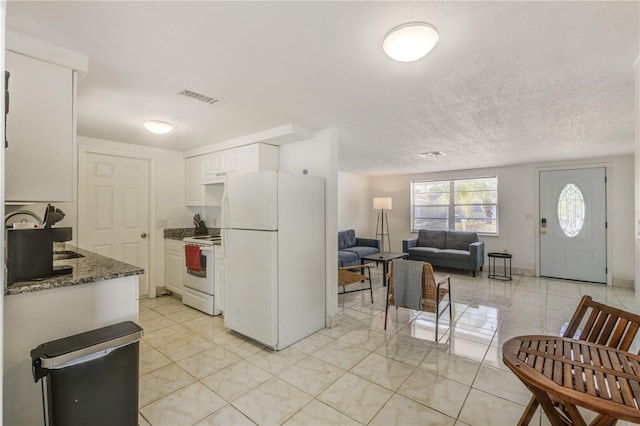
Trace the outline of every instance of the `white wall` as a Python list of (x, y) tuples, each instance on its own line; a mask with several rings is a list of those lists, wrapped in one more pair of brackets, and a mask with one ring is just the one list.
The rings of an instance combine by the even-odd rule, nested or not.
[[(546, 167), (600, 164), (607, 163), (611, 165), (608, 187), (609, 237), (611, 242), (608, 254), (610, 271), (614, 279), (626, 283), (634, 278), (633, 258), (628, 254), (633, 251), (634, 215), (633, 155), (617, 157), (592, 159), (580, 162), (544, 163), (459, 171), (420, 174), (370, 177), (371, 197), (382, 196), (389, 196), (393, 198), (393, 209), (388, 213), (392, 250), (401, 251), (401, 239), (413, 238), (417, 235), (410, 232), (410, 184), (411, 180), (490, 176), (497, 175), (499, 183), (499, 237), (486, 236), (480, 237), (485, 243), (485, 252), (507, 250), (513, 254), (513, 268), (521, 273), (534, 274), (536, 266), (536, 237), (538, 216), (537, 207), (537, 194), (535, 190), (536, 169)], [(370, 232), (375, 232), (376, 212), (370, 211), (369, 222), (373, 227)], [(527, 219), (527, 215), (532, 215), (532, 219)]]
[(77, 136), (79, 146), (84, 146), (141, 154), (154, 159), (155, 165), (155, 182), (156, 196), (155, 205), (151, 205), (151, 209), (155, 211), (156, 223), (152, 224), (150, 231), (153, 235), (150, 241), (155, 241), (151, 254), (150, 265), (153, 270), (152, 276), (153, 282), (149, 282), (149, 286), (164, 287), (164, 241), (163, 236), (164, 228), (170, 228), (191, 227), (193, 214), (185, 205), (185, 174), (184, 170), (185, 164), (184, 157), (182, 152), (125, 143), (81, 136)]
[(343, 172), (338, 172), (338, 230), (355, 229), (357, 237), (374, 238), (375, 228), (372, 232), (369, 218), (372, 208), (372, 199), (370, 196), (369, 177)]
[(326, 253), (325, 261), (326, 269), (326, 308), (327, 316), (326, 325), (330, 327), (336, 324), (338, 308), (337, 297), (338, 288), (337, 283), (337, 243), (338, 179), (337, 165), (338, 161), (338, 135), (336, 129), (328, 128), (317, 132), (315, 136), (309, 140), (282, 145), (279, 149), (279, 169), (285, 171), (293, 173), (301, 173), (306, 169), (310, 175), (325, 177), (325, 211)]

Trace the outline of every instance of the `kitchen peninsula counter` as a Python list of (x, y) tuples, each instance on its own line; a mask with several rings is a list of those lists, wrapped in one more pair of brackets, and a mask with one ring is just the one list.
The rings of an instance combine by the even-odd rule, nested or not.
[(40, 344), (125, 321), (138, 322), (139, 302), (139, 275), (145, 273), (143, 269), (59, 242), (54, 245), (54, 252), (68, 252), (77, 252), (85, 257), (54, 261), (54, 268), (68, 265), (73, 267), (73, 273), (36, 281), (14, 283), (5, 290), (4, 311), (4, 389), (10, 389), (4, 395), (2, 424), (19, 426), (26, 425), (42, 424), (43, 415), (40, 383), (35, 383), (32, 375), (30, 351)]
[(128, 264), (85, 250), (74, 247), (64, 243), (56, 245), (54, 252), (75, 252), (80, 254), (84, 257), (54, 261), (54, 268), (66, 265), (73, 267), (72, 273), (50, 277), (45, 279), (17, 282), (5, 287), (5, 295), (13, 295), (40, 291), (63, 287), (72, 286), (143, 274), (144, 269)]

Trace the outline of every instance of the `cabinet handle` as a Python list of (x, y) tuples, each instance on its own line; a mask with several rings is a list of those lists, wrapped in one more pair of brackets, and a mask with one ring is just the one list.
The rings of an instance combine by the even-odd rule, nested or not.
[(143, 238), (143, 239), (147, 237), (147, 233), (144, 233), (144, 231), (141, 235), (140, 234), (141, 238)]

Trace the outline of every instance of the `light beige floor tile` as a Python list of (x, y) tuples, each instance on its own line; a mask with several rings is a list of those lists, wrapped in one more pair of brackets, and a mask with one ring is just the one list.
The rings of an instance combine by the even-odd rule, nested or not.
[(236, 333), (228, 331), (224, 333), (219, 333), (215, 336), (218, 338), (211, 339), (213, 342), (223, 347), (227, 350), (234, 353), (240, 357), (245, 358), (265, 348), (265, 346), (257, 342), (240, 335)]
[(154, 311), (161, 314), (166, 316), (166, 315), (178, 312), (190, 310), (191, 308), (187, 306), (180, 303), (167, 303), (163, 304), (150, 308)]
[(508, 367), (507, 367), (502, 360), (502, 349), (494, 346), (490, 346), (487, 352), (483, 361), (483, 365), (492, 367), (500, 369), (506, 371), (510, 371)]
[(409, 377), (399, 389), (398, 393), (424, 405), (441, 412), (456, 419), (470, 389), (469, 387), (443, 377), (428, 372), (419, 368), (418, 367)]
[(187, 357), (177, 362), (178, 365), (196, 378), (202, 378), (210, 375), (232, 364), (241, 360), (241, 358), (219, 346), (215, 345), (211, 347), (195, 354)]
[(162, 317), (162, 315), (148, 308), (143, 309), (145, 310), (140, 310), (139, 313), (139, 320), (142, 321), (149, 321), (149, 320), (158, 318)]
[(451, 336), (447, 334), (439, 343), (435, 350), (446, 352), (450, 354), (459, 356), (477, 362), (481, 362), (484, 358), (489, 346), (489, 342), (485, 343), (480, 343), (457, 337)]
[(400, 395), (396, 393), (385, 405), (369, 424), (373, 426), (376, 425), (382, 426), (395, 425), (412, 425), (416, 424), (427, 425), (453, 425), (456, 420), (441, 413)]
[(473, 388), (481, 390), (485, 392), (522, 405), (528, 404), (531, 396), (530, 392), (512, 372), (499, 369), (483, 365), (479, 370), (477, 378), (473, 384)]
[(318, 400), (349, 416), (359, 422), (365, 424), (369, 422), (377, 413), (380, 409), (391, 397), (394, 393), (387, 389), (359, 377), (353, 374), (347, 373), (330, 386), (318, 396)]
[(343, 375), (346, 371), (312, 356), (308, 356), (291, 367), (288, 368), (279, 374), (280, 378), (308, 394), (312, 396), (316, 396)]
[(313, 356), (322, 360), (330, 363), (342, 369), (347, 370), (351, 368), (369, 354), (371, 351), (346, 343), (339, 340), (335, 340), (314, 353)]
[(162, 296), (151, 299), (149, 298), (143, 298), (139, 300), (139, 304), (144, 306), (148, 308), (152, 308), (163, 304), (172, 303), (176, 303), (181, 304), (181, 301), (176, 298), (169, 296)]
[(361, 424), (323, 403), (317, 400), (313, 400), (303, 408), (284, 424), (286, 426), (313, 425), (352, 426), (360, 425)]
[(209, 335), (217, 334), (217, 332), (222, 331), (226, 331), (224, 324), (224, 320), (219, 316), (213, 316), (203, 315), (203, 316), (193, 319), (182, 322), (181, 325), (189, 329), (195, 333), (201, 335), (205, 337), (209, 337)]
[(280, 351), (276, 351), (266, 348), (247, 357), (246, 360), (250, 362), (273, 375), (276, 375), (288, 367), (295, 364), (307, 356), (305, 353), (290, 347), (288, 347)]
[(163, 355), (158, 351), (152, 348), (145, 351), (141, 351), (139, 355), (139, 375), (141, 376), (165, 366), (173, 362), (168, 358)]
[(175, 322), (163, 316), (147, 320), (140, 319), (139, 324), (144, 330), (145, 336), (150, 333), (155, 331), (162, 330), (169, 327), (177, 325)]
[(163, 397), (194, 382), (195, 378), (190, 375), (175, 364), (171, 364), (167, 366), (140, 377), (139, 382), (139, 406), (143, 407), (150, 403)]
[(334, 340), (333, 338), (325, 334), (317, 332), (304, 339), (295, 343), (291, 347), (302, 352), (309, 354), (313, 353)]
[(244, 360), (242, 360), (211, 375), (200, 381), (226, 400), (231, 402), (251, 390), (270, 379), (272, 375), (256, 366)]
[(376, 353), (372, 353), (350, 370), (350, 372), (395, 392), (413, 371), (414, 367), (399, 362)]
[(180, 310), (166, 315), (166, 317), (177, 323), (183, 323), (183, 322), (199, 318), (207, 314), (205, 314), (192, 308)]
[(475, 389), (472, 389), (462, 410), (459, 419), (470, 425), (516, 425), (525, 407)]
[(340, 337), (338, 340), (353, 345), (372, 351), (376, 349), (386, 341), (386, 335), (367, 329), (356, 329)]
[(194, 335), (194, 333), (182, 326), (172, 321), (173, 325), (151, 332), (145, 333), (144, 338), (145, 341), (154, 347), (158, 347), (167, 344), (185, 337), (192, 336)]
[(458, 356), (449, 354), (445, 352), (434, 350), (428, 355), (420, 365), (420, 368), (430, 372), (450, 379), (462, 384), (470, 386), (473, 382), (479, 369), (481, 364)]
[(240, 411), (256, 423), (260, 425), (265, 425), (280, 424), (290, 417), (312, 400), (310, 396), (290, 385), (277, 377), (275, 377), (242, 396), (233, 402), (234, 407)]
[(138, 417), (138, 426), (150, 426), (150, 425), (147, 421), (142, 415), (143, 414), (139, 414)]
[(252, 426), (256, 424), (231, 405), (228, 404), (198, 423), (197, 426)]
[(173, 342), (157, 346), (155, 348), (174, 361), (178, 361), (206, 349), (213, 347), (214, 343), (198, 335), (192, 335), (173, 341)]
[(418, 366), (434, 347), (436, 343), (415, 339), (409, 336), (405, 336), (396, 334), (380, 346), (375, 352), (379, 354), (411, 366)]
[(155, 402), (143, 407), (141, 411), (145, 417), (152, 425), (191, 425), (203, 419), (226, 404), (224, 400), (209, 389), (200, 383), (194, 383)]

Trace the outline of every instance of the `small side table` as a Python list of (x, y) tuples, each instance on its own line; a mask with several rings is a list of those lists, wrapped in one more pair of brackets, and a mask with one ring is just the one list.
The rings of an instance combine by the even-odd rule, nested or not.
[[(508, 253), (492, 252), (488, 254), (489, 262), (489, 267), (488, 278), (493, 279), (508, 281), (512, 280), (511, 261), (512, 255)], [(496, 272), (495, 262), (496, 258), (503, 259), (504, 271), (503, 275), (497, 275)], [(508, 262), (508, 275), (507, 272), (507, 260)], [(493, 262), (493, 268), (491, 267)]]

